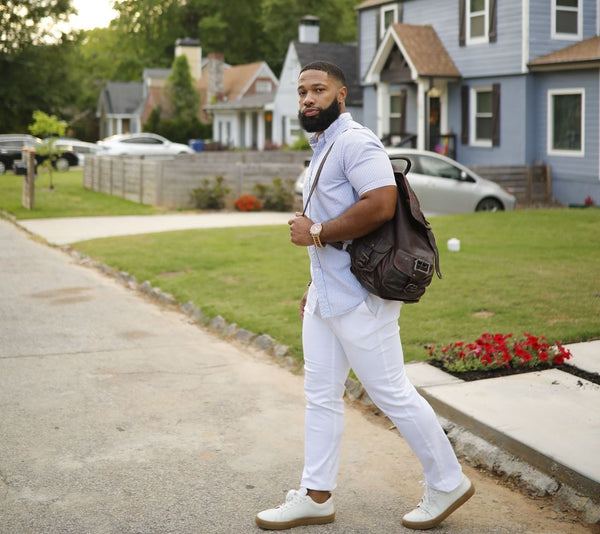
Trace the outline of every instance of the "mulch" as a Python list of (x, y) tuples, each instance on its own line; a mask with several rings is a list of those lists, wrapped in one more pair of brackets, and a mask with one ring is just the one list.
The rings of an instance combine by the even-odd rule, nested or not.
[(453, 376), (465, 381), (473, 381), (534, 372), (538, 372), (551, 369), (557, 369), (568, 373), (596, 384), (600, 385), (600, 374), (596, 373), (591, 373), (580, 369), (568, 364), (557, 365), (553, 366), (541, 365), (534, 367), (512, 368), (505, 368), (475, 371), (458, 372), (454, 372), (444, 369), (442, 362), (435, 360), (430, 360), (429, 364)]

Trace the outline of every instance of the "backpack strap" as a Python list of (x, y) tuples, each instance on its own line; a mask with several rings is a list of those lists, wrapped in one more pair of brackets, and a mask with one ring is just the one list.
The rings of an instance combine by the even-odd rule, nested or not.
[(317, 171), (317, 173), (314, 179), (308, 196), (301, 216), (304, 216), (308, 206), (310, 200), (316, 187), (318, 181), (325, 162), (334, 145), (335, 141), (332, 143), (322, 159)]

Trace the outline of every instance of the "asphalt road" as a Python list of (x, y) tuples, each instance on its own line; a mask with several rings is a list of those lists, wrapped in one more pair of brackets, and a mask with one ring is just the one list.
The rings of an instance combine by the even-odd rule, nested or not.
[[(70, 255), (37, 241), (8, 221), (0, 220), (0, 533), (5, 534), (237, 534), (259, 532), (252, 521), (257, 510), (281, 503), (287, 490), (298, 485), (302, 465), (303, 409), (302, 378), (275, 364), (269, 357), (246, 346), (231, 344), (193, 324), (183, 313), (161, 307), (96, 270), (79, 265)], [(400, 525), (400, 517), (417, 503), (422, 493), (420, 466), (402, 438), (377, 419), (348, 407), (337, 499), (337, 520), (329, 526), (295, 528), (296, 533), (381, 534), (411, 532)], [(535, 500), (502, 484), (489, 475), (465, 466), (477, 489), (476, 495), (434, 532), (530, 534), (592, 532), (543, 500)]]

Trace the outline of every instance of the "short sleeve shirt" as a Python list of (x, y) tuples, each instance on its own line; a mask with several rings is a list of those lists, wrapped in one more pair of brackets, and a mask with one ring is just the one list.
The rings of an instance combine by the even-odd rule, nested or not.
[[(312, 221), (324, 223), (339, 216), (352, 206), (366, 192), (384, 186), (396, 185), (391, 162), (381, 142), (373, 132), (354, 121), (349, 113), (343, 113), (320, 135), (315, 135), (309, 140), (314, 152), (305, 177), (303, 195), (305, 202), (319, 166), (328, 149), (333, 145), (322, 169), (317, 186), (310, 200), (306, 214)], [(311, 275), (314, 288), (309, 294), (307, 308), (318, 311), (323, 318), (344, 314), (359, 306), (369, 294), (350, 271), (350, 255), (329, 245), (319, 249), (315, 245), (307, 247), (311, 263)]]

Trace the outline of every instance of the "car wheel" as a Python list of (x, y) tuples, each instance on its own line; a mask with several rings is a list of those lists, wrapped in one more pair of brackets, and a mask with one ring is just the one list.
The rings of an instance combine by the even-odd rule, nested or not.
[(70, 165), (69, 164), (68, 160), (65, 158), (61, 157), (56, 160), (55, 166), (57, 170), (58, 171), (63, 172), (69, 170)]
[(6, 171), (6, 167), (4, 163), (0, 161), (0, 174), (4, 174)]
[(479, 202), (476, 207), (476, 211), (503, 211), (504, 207), (500, 201), (494, 198), (485, 198)]

